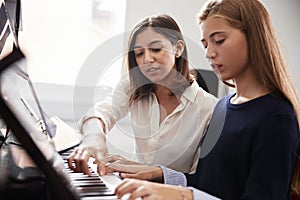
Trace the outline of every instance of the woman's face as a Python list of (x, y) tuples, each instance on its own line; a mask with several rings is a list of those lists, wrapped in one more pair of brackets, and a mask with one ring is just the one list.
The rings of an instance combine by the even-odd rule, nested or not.
[(219, 76), (223, 81), (234, 79), (246, 73), (243, 73), (249, 69), (248, 64), (248, 45), (246, 37), (244, 33), (227, 25), (222, 19), (211, 16), (202, 22), (200, 29), (201, 29), (201, 41), (204, 47), (206, 53), (206, 57), (209, 61), (213, 69)]
[(175, 67), (175, 48), (172, 44), (167, 38), (160, 34), (155, 32), (152, 28), (148, 28), (142, 32), (137, 35), (136, 40), (134, 47), (134, 51), (136, 62), (143, 75), (147, 77), (151, 81), (155, 83), (161, 83), (169, 75), (171, 70)]

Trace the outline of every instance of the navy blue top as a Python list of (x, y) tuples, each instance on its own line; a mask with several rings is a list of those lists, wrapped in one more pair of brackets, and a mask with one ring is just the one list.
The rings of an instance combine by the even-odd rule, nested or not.
[[(269, 94), (250, 101), (236, 105), (229, 102), (231, 96), (221, 99), (215, 109), (226, 109), (226, 119), (220, 136), (212, 150), (205, 156), (199, 160), (195, 175), (185, 174), (189, 185), (225, 200), (249, 199), (258, 200), (290, 199), (290, 178), (293, 171), (299, 139), (299, 131), (297, 119), (292, 106), (287, 100)], [(221, 105), (226, 108), (220, 108)]]

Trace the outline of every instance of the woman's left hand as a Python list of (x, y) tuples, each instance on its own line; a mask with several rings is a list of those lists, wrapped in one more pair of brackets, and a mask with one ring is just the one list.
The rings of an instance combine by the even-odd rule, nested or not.
[(112, 154), (108, 154), (107, 159), (107, 163), (117, 163), (127, 165), (142, 165), (141, 163), (131, 160), (130, 160), (119, 155)]
[(114, 163), (107, 163), (105, 171), (108, 173), (115, 172), (119, 172), (120, 177), (123, 178), (132, 178), (144, 180), (148, 180), (158, 182), (162, 182), (163, 178), (163, 174), (161, 168), (157, 166), (149, 166), (138, 164), (121, 164), (117, 162), (112, 162)]
[(190, 189), (177, 186), (168, 185), (141, 180), (133, 179), (124, 179), (117, 187), (115, 191), (116, 196), (121, 199), (123, 196), (127, 196), (128, 195), (127, 199), (130, 200), (134, 200), (137, 198), (141, 198), (144, 200), (161, 200), (169, 200), (167, 199), (174, 200), (192, 200), (193, 198), (192, 192)]

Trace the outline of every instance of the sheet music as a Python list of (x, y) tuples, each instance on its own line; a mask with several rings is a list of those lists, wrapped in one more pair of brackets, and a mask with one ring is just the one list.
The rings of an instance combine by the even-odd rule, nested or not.
[(52, 139), (54, 143), (56, 150), (59, 152), (69, 149), (79, 144), (81, 144), (80, 143), (82, 139), (82, 135), (76, 130), (62, 120), (58, 117), (56, 116), (54, 116), (49, 119), (56, 125), (56, 130), (55, 135)]

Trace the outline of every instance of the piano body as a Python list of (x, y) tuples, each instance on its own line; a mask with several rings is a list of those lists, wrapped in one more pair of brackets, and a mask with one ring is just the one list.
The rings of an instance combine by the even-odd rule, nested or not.
[[(0, 199), (6, 200), (25, 198), (25, 199), (46, 200), (58, 199), (61, 194), (57, 193), (55, 195), (51, 193), (51, 183), (48, 183), (45, 174), (35, 165), (33, 161), (21, 145), (14, 142), (10, 143), (2, 146), (0, 156), (1, 156), (0, 161), (1, 161), (0, 168), (1, 179), (0, 184)], [(67, 173), (72, 183), (71, 183), (75, 188), (76, 193), (78, 193), (79, 199), (88, 200), (97, 199), (116, 200), (117, 198), (114, 194), (114, 188), (121, 180), (117, 175), (113, 174), (100, 177), (95, 170), (96, 170), (96, 166), (90, 162), (90, 170), (92, 174), (91, 177), (82, 173), (76, 173), (69, 169), (67, 162), (67, 158), (73, 149), (70, 150), (60, 153)]]

